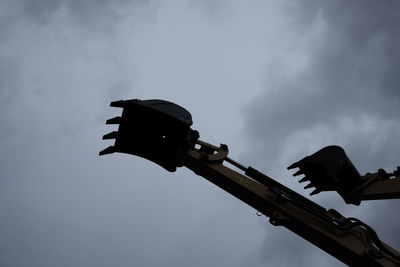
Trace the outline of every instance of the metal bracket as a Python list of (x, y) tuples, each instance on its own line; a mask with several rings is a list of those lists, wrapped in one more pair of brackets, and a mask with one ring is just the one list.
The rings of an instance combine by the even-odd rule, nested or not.
[(198, 144), (201, 146), (199, 150), (200, 151), (201, 159), (208, 162), (213, 162), (220, 163), (224, 161), (227, 157), (229, 152), (228, 146), (224, 144), (222, 144), (218, 147), (200, 140), (197, 140), (196, 144)]

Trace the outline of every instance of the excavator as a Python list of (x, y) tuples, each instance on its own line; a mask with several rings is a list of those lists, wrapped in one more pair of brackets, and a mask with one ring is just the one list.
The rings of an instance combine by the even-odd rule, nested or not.
[[(154, 99), (144, 100), (132, 99), (111, 102), (110, 106), (122, 108), (122, 115), (108, 120), (105, 124), (118, 124), (118, 130), (105, 135), (102, 139), (114, 139), (115, 143), (99, 153), (100, 156), (117, 152), (130, 154), (150, 160), (170, 172), (176, 171), (177, 167), (186, 167), (252, 207), (269, 218), (269, 222), (275, 226), (283, 226), (349, 266), (400, 266), (400, 253), (380, 240), (373, 228), (357, 218), (343, 216), (335, 209), (327, 209), (299, 194), (252, 167), (247, 167), (228, 157), (229, 147), (223, 143), (218, 146), (200, 140), (200, 133), (192, 128), (192, 116), (186, 109), (169, 101)], [(391, 199), (400, 198), (400, 166), (390, 174), (381, 168), (375, 173), (360, 174), (347, 156), (343, 148), (336, 146), (328, 146), (290, 165), (288, 169), (298, 169), (294, 176), (305, 175), (299, 182), (309, 182), (304, 188), (316, 188), (311, 194), (317, 194), (323, 191), (336, 191), (347, 204), (359, 205), (364, 200)]]

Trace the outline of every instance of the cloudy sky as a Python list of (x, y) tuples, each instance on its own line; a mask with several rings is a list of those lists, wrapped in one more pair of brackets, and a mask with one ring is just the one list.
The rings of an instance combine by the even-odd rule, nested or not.
[[(106, 119), (119, 115), (120, 110), (107, 107), (112, 100), (137, 98), (144, 99), (158, 98), (176, 102), (191, 112), (202, 139), (216, 144), (228, 143), (232, 157), (261, 170), (302, 194), (307, 194), (285, 168), (293, 162), (327, 145), (342, 145), (361, 173), (382, 168), (391, 171), (399, 164), (400, 104), (400, 1), (319, 1), (313, 0), (219, 1), (179, 0), (174, 1), (82, 0), (0, 0), (0, 158), (0, 266), (233, 266), (343, 266), (340, 262), (285, 229), (268, 224), (266, 217), (256, 217), (256, 211), (186, 169), (171, 173), (144, 159), (120, 154), (98, 157), (98, 152), (112, 143), (101, 140), (101, 136), (115, 129), (104, 124)], [(347, 206), (335, 193), (323, 193), (310, 198), (328, 208), (335, 208), (345, 215), (358, 217), (375, 228), (382, 240), (400, 249), (398, 205), (395, 200), (366, 202), (358, 206)]]

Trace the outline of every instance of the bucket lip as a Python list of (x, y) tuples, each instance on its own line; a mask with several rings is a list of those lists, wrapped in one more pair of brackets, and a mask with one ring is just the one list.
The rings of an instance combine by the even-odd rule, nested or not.
[(125, 103), (128, 103), (137, 104), (146, 108), (147, 108), (160, 112), (169, 116), (190, 126), (193, 124), (192, 117), (189, 111), (182, 107), (181, 106), (169, 101), (158, 99), (149, 99), (145, 100), (133, 99), (131, 100), (126, 100)]

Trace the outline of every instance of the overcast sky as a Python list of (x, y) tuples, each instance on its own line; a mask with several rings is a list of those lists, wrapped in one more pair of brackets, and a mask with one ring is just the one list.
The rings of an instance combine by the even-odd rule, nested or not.
[[(116, 129), (105, 125), (105, 120), (120, 114), (120, 110), (108, 107), (110, 101), (122, 99), (164, 99), (177, 103), (190, 111), (203, 140), (230, 145), (231, 157), (261, 170), (302, 194), (308, 194), (285, 167), (325, 146), (335, 144), (343, 146), (357, 168), (363, 173), (381, 168), (391, 171), (399, 164), (400, 104), (400, 1), (314, 1), (310, 0), (228, 1), (179, 0), (175, 1), (81, 0), (0, 0), (0, 165), (0, 266), (310, 266), (343, 266), (340, 262), (283, 228), (270, 225), (265, 217), (257, 217), (255, 211), (207, 181), (185, 169), (170, 173), (145, 159), (119, 154), (98, 157), (98, 152), (112, 143), (101, 140), (101, 136)], [(335, 193), (322, 193), (309, 198), (329, 208), (334, 208), (346, 215), (360, 218), (375, 228), (383, 241), (400, 249), (398, 203), (394, 200), (362, 203), (359, 207), (346, 205)]]

